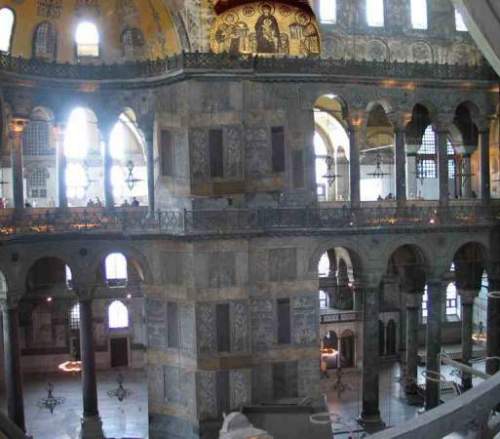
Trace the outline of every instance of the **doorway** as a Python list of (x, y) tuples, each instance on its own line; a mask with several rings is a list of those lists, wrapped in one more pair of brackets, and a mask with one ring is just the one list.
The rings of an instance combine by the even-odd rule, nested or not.
[(111, 338), (110, 341), (111, 366), (112, 368), (117, 367), (128, 367), (128, 339), (125, 337), (121, 337), (119, 338)]

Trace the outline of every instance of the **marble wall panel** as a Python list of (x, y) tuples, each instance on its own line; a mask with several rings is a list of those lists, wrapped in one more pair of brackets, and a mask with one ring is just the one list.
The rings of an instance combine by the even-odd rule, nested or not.
[(179, 304), (179, 315), (180, 337), (180, 346), (183, 351), (188, 354), (195, 354), (195, 308), (194, 304)]
[(184, 275), (185, 259), (183, 253), (165, 252), (160, 253), (161, 263), (161, 274), (162, 282), (167, 284), (178, 285), (182, 285), (185, 277)]
[(147, 324), (148, 347), (154, 349), (161, 349), (165, 347), (166, 325), (165, 316), (166, 314), (165, 303), (159, 300), (150, 298), (145, 298), (145, 312)]
[(202, 182), (208, 179), (209, 175), (208, 137), (208, 130), (201, 128), (191, 128), (189, 131), (190, 155), (191, 167), (191, 176), (194, 182)]
[(248, 351), (249, 329), (249, 317), (248, 313), (249, 311), (247, 303), (238, 301), (238, 302), (230, 302), (230, 313), (231, 335), (230, 344), (231, 342), (231, 352), (244, 352)]
[(196, 374), (196, 379), (198, 418), (202, 420), (214, 418), (217, 416), (216, 383), (216, 371), (198, 371)]
[(230, 404), (231, 410), (237, 410), (244, 405), (251, 403), (251, 370), (247, 369), (239, 369), (237, 370), (230, 370)]
[(252, 349), (255, 351), (264, 351), (271, 349), (276, 339), (274, 304), (273, 300), (269, 299), (252, 299), (250, 303), (251, 315), (252, 341)]
[(313, 345), (318, 343), (318, 335), (319, 321), (318, 310), (319, 306), (317, 296), (315, 295), (308, 295), (306, 296), (294, 297), (291, 304), (292, 310), (292, 339), (294, 344), (301, 345)]
[(203, 354), (215, 353), (217, 349), (215, 307), (213, 304), (196, 304), (196, 315), (197, 337), (198, 353)]
[(234, 286), (236, 282), (236, 256), (234, 252), (215, 252), (207, 254), (208, 262), (209, 286), (211, 288), (221, 288)]
[(269, 252), (268, 262), (269, 272), (269, 281), (287, 281), (296, 279), (297, 275), (297, 252), (295, 248), (282, 248), (278, 249), (271, 249)]
[(242, 128), (238, 125), (234, 125), (232, 126), (227, 126), (223, 127), (224, 160), (224, 178), (238, 178), (242, 176), (243, 162)]

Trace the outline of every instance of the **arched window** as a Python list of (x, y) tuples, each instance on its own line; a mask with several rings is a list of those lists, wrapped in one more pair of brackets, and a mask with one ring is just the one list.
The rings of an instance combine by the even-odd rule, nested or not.
[(455, 10), (455, 23), (456, 31), (461, 32), (467, 32), (468, 30), (463, 18), (462, 14), (456, 9)]
[(70, 268), (67, 264), (65, 267), (65, 274), (66, 284), (68, 288), (68, 289), (72, 289), (72, 273)]
[(127, 328), (129, 327), (129, 314), (127, 308), (121, 301), (117, 300), (112, 302), (109, 306), (108, 311), (108, 324), (110, 329), (114, 329)]
[(0, 11), (0, 51), (5, 52), (10, 52), (12, 36), (15, 20), (14, 14), (12, 10), (8, 8), (2, 8)]
[(43, 199), (47, 198), (47, 181), (49, 177), (49, 173), (47, 168), (36, 167), (31, 169), (26, 172), (26, 176), (27, 190), (28, 197), (35, 199)]
[(124, 255), (120, 253), (111, 253), (106, 257), (105, 264), (105, 273), (107, 282), (109, 286), (116, 287), (125, 286), (128, 278), (127, 271), (127, 261)]
[(366, 16), (367, 24), (372, 27), (384, 27), (385, 21), (384, 0), (366, 0)]
[(427, 4), (427, 0), (411, 0), (411, 17), (412, 25), (413, 29), (419, 29), (424, 30), (428, 28)]
[(447, 285), (446, 296), (446, 316), (455, 316), (460, 317), (460, 300), (454, 281)]
[(128, 28), (123, 31), (121, 39), (122, 41), (123, 53), (126, 58), (135, 58), (141, 55), (142, 53), (145, 42), (144, 41), (144, 36), (141, 30), (136, 28)]
[(330, 262), (329, 257), (327, 252), (325, 252), (321, 257), (318, 266), (318, 273), (319, 277), (325, 277), (329, 276), (330, 270)]
[(81, 22), (78, 26), (76, 32), (75, 37), (77, 52), (77, 57), (99, 57), (99, 34), (97, 28), (95, 24), (90, 22)]
[(35, 58), (40, 58), (50, 60), (55, 60), (56, 56), (57, 44), (57, 33), (55, 27), (52, 23), (46, 21), (41, 23), (36, 27), (34, 35), (33, 48), (33, 54)]
[(69, 323), (70, 329), (74, 330), (78, 330), (80, 327), (80, 309), (79, 304), (75, 304), (71, 309), (69, 317)]
[(337, 0), (320, 0), (319, 9), (320, 9), (319, 14), (321, 23), (327, 23), (332, 24), (336, 23), (337, 17)]
[(54, 150), (51, 143), (50, 129), (51, 125), (49, 121), (45, 120), (30, 120), (30, 121), (25, 130), (24, 134), (23, 151), (23, 155), (30, 156), (45, 156), (54, 154)]
[(429, 125), (424, 133), (421, 146), (417, 154), (417, 179), (437, 178), (437, 162), (436, 151), (435, 134), (431, 125)]
[(421, 310), (422, 318), (424, 318), (426, 319), (428, 315), (428, 287), (429, 286), (425, 285), (424, 292), (422, 299), (422, 303)]

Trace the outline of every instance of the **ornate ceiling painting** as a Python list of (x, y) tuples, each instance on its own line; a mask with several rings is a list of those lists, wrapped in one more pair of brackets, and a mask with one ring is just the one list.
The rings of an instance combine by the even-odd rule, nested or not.
[(212, 51), (216, 53), (245, 54), (307, 56), (320, 56), (320, 40), (318, 27), (314, 15), (310, 12), (302, 8), (280, 3), (260, 2), (253, 2), (244, 4), (227, 10), (216, 17), (212, 26), (210, 37), (210, 46)]

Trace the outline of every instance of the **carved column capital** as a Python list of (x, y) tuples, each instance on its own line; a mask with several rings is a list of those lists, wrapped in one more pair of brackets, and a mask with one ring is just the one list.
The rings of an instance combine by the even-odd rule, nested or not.
[(394, 111), (386, 115), (393, 126), (395, 131), (404, 131), (412, 118), (412, 114), (413, 113), (399, 110), (398, 111)]

